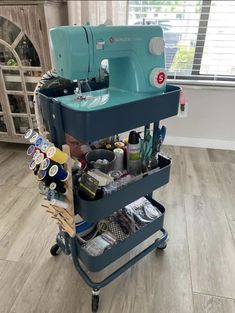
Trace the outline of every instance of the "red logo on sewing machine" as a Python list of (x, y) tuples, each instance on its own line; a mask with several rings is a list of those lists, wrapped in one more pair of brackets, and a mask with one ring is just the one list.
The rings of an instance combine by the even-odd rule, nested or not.
[(155, 80), (157, 83), (158, 84), (163, 84), (165, 80), (166, 77), (164, 72), (160, 72), (155, 78)]

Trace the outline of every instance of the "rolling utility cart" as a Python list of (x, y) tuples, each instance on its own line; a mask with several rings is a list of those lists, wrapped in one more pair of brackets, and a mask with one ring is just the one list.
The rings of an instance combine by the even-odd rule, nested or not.
[[(166, 248), (168, 236), (167, 231), (163, 228), (165, 208), (152, 198), (152, 191), (168, 183), (170, 174), (171, 160), (160, 154), (159, 159), (160, 170), (144, 175), (142, 179), (131, 183), (119, 190), (98, 200), (84, 200), (78, 195), (77, 186), (72, 186), (72, 177), (68, 182), (69, 193), (68, 198), (70, 205), (69, 212), (71, 217), (61, 216), (60, 229), (56, 239), (56, 244), (51, 249), (51, 255), (57, 255), (61, 250), (67, 255), (72, 254), (74, 265), (81, 276), (92, 289), (92, 311), (97, 312), (99, 303), (99, 290), (108, 284), (153, 250)], [(47, 121), (52, 141), (59, 149), (65, 144), (65, 133), (69, 134), (82, 142), (90, 142), (154, 122), (156, 126), (161, 119), (176, 115), (178, 111), (180, 88), (172, 85), (166, 85), (166, 92), (143, 99), (138, 99), (108, 108), (96, 108), (92, 110), (77, 110), (64, 104), (63, 97), (56, 97), (54, 89), (40, 89), (40, 101), (45, 121)], [(88, 222), (97, 222), (142, 196), (146, 196), (162, 213), (159, 217), (99, 256), (92, 256), (83, 248), (76, 235), (74, 220), (76, 214)], [(81, 263), (90, 271), (95, 272), (100, 271), (158, 231), (162, 232), (162, 236), (154, 241), (151, 245), (123, 265), (102, 281), (98, 282), (93, 282), (81, 265)], [(53, 214), (54, 209), (50, 207), (48, 211)], [(70, 164), (67, 164), (67, 170), (71, 171)], [(72, 217), (70, 223), (67, 221)], [(64, 147), (68, 153), (68, 148)]]

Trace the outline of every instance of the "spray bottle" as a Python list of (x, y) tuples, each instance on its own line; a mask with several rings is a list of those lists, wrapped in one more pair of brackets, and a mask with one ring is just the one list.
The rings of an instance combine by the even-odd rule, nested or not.
[(129, 135), (127, 151), (127, 169), (129, 174), (133, 175), (137, 175), (141, 173), (141, 144), (139, 134), (135, 131), (131, 131)]

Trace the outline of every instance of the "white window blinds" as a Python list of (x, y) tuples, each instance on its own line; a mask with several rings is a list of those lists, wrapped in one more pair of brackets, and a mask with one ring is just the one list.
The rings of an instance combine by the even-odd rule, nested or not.
[(129, 6), (128, 23), (131, 25), (138, 25), (145, 24), (154, 25), (159, 24), (163, 28), (166, 47), (165, 51), (166, 55), (166, 67), (169, 78), (199, 80), (235, 81), (235, 1), (203, 0), (197, 0), (185, 1), (181, 0), (169, 1), (129, 1)]

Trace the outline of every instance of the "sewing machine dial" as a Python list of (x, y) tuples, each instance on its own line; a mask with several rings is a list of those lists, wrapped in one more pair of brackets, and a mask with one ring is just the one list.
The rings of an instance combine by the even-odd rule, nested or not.
[(166, 82), (166, 79), (167, 75), (165, 69), (161, 68), (154, 68), (151, 72), (149, 77), (151, 85), (155, 87), (160, 88), (164, 86)]
[(154, 55), (161, 55), (164, 51), (165, 46), (165, 42), (164, 42), (163, 38), (159, 37), (155, 37), (151, 38), (151, 39), (149, 43), (149, 52)]

